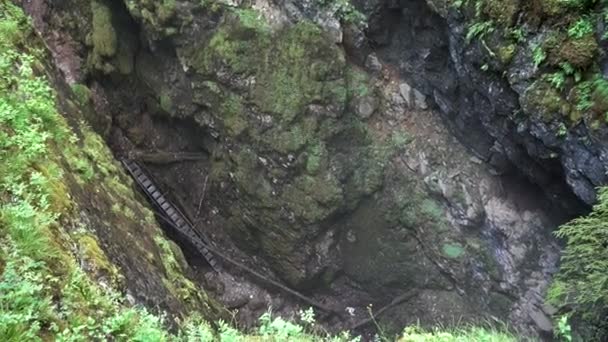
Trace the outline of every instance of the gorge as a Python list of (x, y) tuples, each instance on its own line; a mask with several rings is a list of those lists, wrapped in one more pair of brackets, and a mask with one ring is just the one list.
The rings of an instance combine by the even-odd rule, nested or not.
[[(553, 231), (573, 218), (589, 214), (597, 199), (597, 188), (607, 184), (606, 90), (605, 21), (605, 1), (589, 1), (575, 9), (555, 1), (343, 0), (123, 0), (19, 1), (34, 30), (14, 47), (29, 52), (28, 43), (41, 49), (33, 74), (46, 75), (56, 97), (57, 110), (74, 140), (51, 139), (49, 153), (59, 169), (66, 204), (57, 210), (58, 243), (94, 281), (125, 295), (127, 305), (140, 305), (165, 316), (168, 329), (177, 329), (192, 313), (209, 323), (232, 320), (241, 330), (253, 330), (270, 307), (273, 316), (296, 320), (312, 301), (330, 310), (317, 310), (317, 325), (331, 333), (349, 330), (367, 340), (380, 333), (397, 337), (406, 326), (506, 325), (517, 339), (558, 340), (555, 323), (569, 308), (546, 301), (566, 241), (558, 239)], [(147, 203), (118, 161), (135, 160), (146, 170), (162, 193), (207, 241), (223, 270), (212, 269), (196, 244), (162, 216), (164, 211)], [(560, 25), (576, 25), (579, 13), (598, 22), (582, 36), (559, 31)], [(310, 299), (308, 303), (262, 279), (267, 278)], [(20, 193), (3, 183), (1, 201)], [(7, 20), (16, 9), (6, 1), (1, 7)], [(44, 162), (23, 166), (45, 173)], [(24, 57), (5, 57), (22, 66)], [(8, 257), (0, 253), (0, 271)]]

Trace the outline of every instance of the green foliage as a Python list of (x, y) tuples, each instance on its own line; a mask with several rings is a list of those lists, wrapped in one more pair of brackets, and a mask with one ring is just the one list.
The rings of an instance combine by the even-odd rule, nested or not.
[(582, 74), (581, 69), (577, 68), (567, 61), (563, 61), (558, 65), (561, 70), (558, 71), (553, 74), (547, 75), (549, 82), (553, 84), (555, 88), (559, 90), (563, 90), (563, 87), (566, 80), (566, 77), (571, 76), (574, 78), (574, 83), (579, 83), (582, 78)]
[(195, 315), (188, 318), (188, 320), (184, 323), (180, 332), (180, 340), (184, 341), (193, 342), (211, 342), (216, 340), (215, 337), (216, 334), (213, 328), (205, 321), (200, 317)]
[(260, 317), (261, 327), (260, 325), (259, 331), (260, 335), (266, 337), (273, 336), (282, 340), (287, 340), (291, 338), (295, 338), (303, 333), (303, 328), (300, 326), (284, 320), (279, 317), (272, 319), (272, 318), (269, 312), (267, 312)]
[(533, 62), (536, 67), (540, 66), (546, 59), (547, 57), (546, 53), (540, 45), (538, 45), (533, 48)]
[(71, 87), (72, 91), (76, 97), (76, 98), (81, 105), (85, 105), (89, 103), (91, 99), (91, 95), (92, 95), (90, 90), (86, 85), (80, 84), (72, 84)]
[(517, 27), (512, 29), (511, 30), (509, 33), (510, 37), (518, 43), (521, 43), (525, 41), (525, 32), (521, 27)]
[(556, 322), (558, 323), (556, 328), (555, 335), (559, 337), (563, 340), (569, 342), (573, 341), (572, 340), (572, 329), (568, 321), (568, 316), (564, 315), (560, 317), (560, 319)]
[(441, 330), (437, 329), (430, 331), (425, 330), (418, 327), (407, 327), (398, 342), (462, 342), (467, 341), (500, 342), (514, 342), (519, 340), (516, 337), (510, 334), (493, 329), (489, 329), (477, 327), (466, 329)]
[(578, 99), (576, 106), (577, 109), (581, 111), (586, 111), (590, 109), (593, 105), (591, 98), (591, 93), (593, 85), (591, 81), (585, 81), (578, 85), (575, 89), (576, 94)]
[(494, 21), (484, 21), (482, 22), (476, 22), (469, 26), (466, 36), (467, 43), (471, 43), (473, 39), (483, 39), (485, 35), (491, 33), (495, 30)]
[(52, 305), (51, 297), (43, 292), (45, 279), (40, 269), (45, 265), (40, 262), (36, 262), (30, 258), (13, 255), (7, 264), (0, 280), (0, 341), (14, 341), (39, 340), (38, 335), (41, 328), (40, 322), (46, 320), (51, 317)]
[(165, 333), (159, 320), (142, 310), (125, 308), (116, 294), (110, 289), (104, 290), (92, 282), (76, 264), (76, 258), (61, 243), (62, 236), (68, 233), (62, 231), (59, 218), (69, 207), (69, 198), (64, 187), (62, 170), (54, 158), (61, 156), (56, 146), (70, 146), (76, 141), (69, 136), (67, 125), (56, 109), (55, 96), (46, 78), (35, 73), (34, 69), (41, 69), (37, 57), (42, 54), (25, 43), (24, 37), (29, 31), (29, 24), (21, 10), (10, 2), (4, 1), (0, 3), (0, 135), (0, 266), (0, 341), (35, 341), (51, 339), (61, 341), (116, 340), (159, 340), (154, 331)]
[(583, 17), (570, 26), (568, 30), (568, 35), (573, 38), (581, 38), (585, 36), (594, 32), (593, 24), (588, 17)]
[(593, 79), (581, 82), (574, 88), (574, 93), (577, 99), (576, 106), (577, 109), (583, 112), (592, 112), (596, 115), (603, 116), (608, 112), (608, 81), (599, 75), (595, 75)]
[(598, 2), (598, 0), (558, 0), (559, 4), (564, 7), (572, 9), (582, 10), (588, 8), (589, 8)]
[(548, 75), (548, 80), (552, 85), (552, 86), (560, 91), (564, 89), (564, 85), (566, 80), (566, 76), (564, 72), (560, 71), (559, 71), (552, 74)]
[(329, 9), (331, 12), (335, 13), (336, 17), (345, 22), (364, 26), (367, 20), (366, 16), (355, 8), (352, 4), (350, 0), (315, 0), (321, 7)]
[(446, 244), (442, 246), (442, 251), (446, 257), (450, 258), (455, 259), (460, 257), (464, 252), (462, 245), (455, 243), (453, 244)]
[(603, 340), (608, 334), (603, 318), (608, 307), (608, 256), (605, 251), (608, 244), (608, 188), (603, 188), (599, 190), (598, 201), (589, 215), (574, 220), (560, 227), (556, 234), (560, 238), (566, 239), (567, 244), (562, 256), (560, 270), (555, 279), (548, 296), (550, 302), (558, 306), (568, 306), (572, 311), (572, 317), (587, 331), (595, 331), (589, 334), (588, 338), (599, 338)]
[(564, 123), (562, 122), (561, 122), (558, 127), (557, 136), (560, 137), (565, 137), (568, 133), (568, 129)]

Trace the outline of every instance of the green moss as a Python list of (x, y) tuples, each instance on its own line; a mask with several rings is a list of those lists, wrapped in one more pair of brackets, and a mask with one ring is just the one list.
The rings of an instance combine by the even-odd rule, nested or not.
[(161, 0), (163, 1), (158, 1), (156, 5), (156, 13), (158, 17), (158, 19), (161, 23), (165, 23), (175, 15), (176, 5), (176, 1), (174, 0)]
[(77, 100), (80, 105), (85, 106), (83, 105), (88, 105), (91, 99), (91, 92), (88, 87), (82, 84), (72, 84), (71, 87), (72, 91), (76, 97)]
[(269, 24), (264, 17), (259, 11), (253, 9), (247, 8), (235, 8), (234, 12), (238, 18), (241, 25), (246, 28), (252, 29), (258, 31), (269, 31), (270, 29)]
[(205, 71), (209, 73), (214, 71), (214, 64), (221, 64), (228, 65), (235, 73), (244, 73), (250, 71), (253, 65), (249, 63), (248, 58), (256, 55), (250, 55), (256, 47), (255, 43), (260, 43), (255, 40), (240, 41), (232, 39), (229, 29), (222, 28), (215, 34), (209, 43), (208, 51), (201, 56), (198, 64), (196, 64), (199, 70)]
[(325, 168), (327, 163), (328, 153), (324, 143), (318, 143), (310, 146), (307, 152), (306, 170), (309, 174), (313, 175), (317, 174), (320, 170)]
[(578, 68), (586, 68), (593, 62), (599, 50), (598, 44), (593, 34), (589, 34), (579, 39), (568, 39), (560, 45), (557, 54), (557, 59), (561, 61), (565, 61)]
[(599, 116), (603, 116), (604, 120), (608, 122), (608, 80), (602, 78), (598, 78), (594, 83), (594, 88), (591, 93), (591, 99), (593, 102), (592, 110)]
[(272, 45), (271, 38), (267, 23), (256, 11), (249, 9), (240, 9), (227, 14), (224, 22), (209, 41), (205, 47), (195, 47), (188, 52), (192, 57), (190, 62), (196, 70), (202, 73), (212, 73), (221, 66), (228, 66), (236, 73), (254, 73), (262, 57), (262, 53)]
[(358, 194), (359, 192), (365, 195), (369, 195), (375, 192), (382, 186), (384, 178), (384, 171), (386, 164), (386, 159), (380, 158), (373, 156), (372, 158), (362, 161), (355, 170), (352, 180), (352, 185)]
[(111, 207), (112, 212), (117, 215), (125, 217), (129, 219), (134, 220), (136, 219), (136, 215), (130, 207), (126, 205), (122, 205), (117, 203), (113, 203)]
[[(275, 114), (280, 121), (290, 123), (299, 113), (303, 112), (306, 105), (313, 102), (321, 104), (341, 100), (335, 97), (335, 88), (341, 85), (328, 83), (325, 80), (340, 78), (342, 73), (341, 69), (340, 57), (336, 49), (330, 45), (329, 41), (323, 34), (318, 27), (311, 23), (302, 22), (281, 33), (265, 58), (259, 71), (254, 96), (254, 101), (262, 110)], [(314, 73), (309, 72), (314, 65)]]
[(458, 258), (464, 254), (464, 249), (461, 244), (455, 243), (451, 243), (453, 244), (445, 244), (442, 246), (442, 250), (443, 254), (449, 258), (453, 259), (457, 259)]
[(107, 60), (113, 57), (117, 54), (118, 42), (117, 35), (114, 27), (112, 23), (112, 15), (111, 10), (106, 3), (96, 0), (91, 1), (92, 21), (91, 43), (93, 46), (93, 50), (89, 57), (89, 64), (92, 68), (108, 73), (114, 71), (114, 67)]
[(324, 219), (335, 210), (343, 199), (342, 190), (335, 178), (328, 175), (319, 175), (315, 177), (307, 175), (301, 176), (294, 180), (293, 184), (287, 186), (282, 198), (284, 202), (296, 215), (303, 218), (308, 222), (318, 222)]
[(170, 94), (166, 91), (162, 92), (159, 98), (159, 104), (161, 109), (167, 113), (173, 113), (173, 102)]
[(541, 1), (534, 1), (540, 6), (541, 14), (548, 16), (558, 16), (563, 14), (569, 9), (566, 5), (568, 1), (558, 0), (543, 0)]
[(70, 164), (73, 170), (79, 173), (82, 177), (84, 181), (88, 181), (92, 180), (95, 176), (95, 171), (91, 163), (87, 159), (83, 158), (77, 158), (70, 161)]
[(234, 137), (239, 135), (247, 129), (248, 123), (244, 107), (239, 97), (233, 94), (228, 94), (225, 98), (219, 109), (220, 114), (223, 120), (223, 123), (228, 133)]
[(542, 80), (538, 80), (531, 85), (525, 92), (521, 100), (522, 106), (526, 112), (547, 120), (551, 120), (555, 118), (566, 117), (568, 116), (571, 110), (570, 104), (561, 96), (559, 92), (548, 83)]
[(101, 57), (113, 57), (117, 51), (117, 38), (115, 30), (112, 24), (112, 14), (110, 8), (103, 2), (93, 0), (91, 3), (91, 9), (93, 17), (92, 20), (92, 42), (94, 49), (94, 53)]
[[(218, 30), (205, 47), (192, 48), (189, 52), (191, 56), (190, 62), (195, 69), (204, 74), (213, 73), (222, 66), (227, 66), (236, 74), (256, 74), (256, 82), (251, 99), (263, 111), (274, 114), (282, 122), (288, 123), (294, 120), (297, 115), (304, 111), (306, 105), (312, 102), (321, 104), (345, 101), (345, 85), (331, 81), (341, 78), (344, 61), (339, 52), (316, 25), (304, 21), (275, 33), (270, 32), (259, 14), (252, 10), (240, 10), (234, 15), (228, 15), (226, 21)], [(342, 93), (341, 98), (336, 98), (336, 92)]]
[(159, 235), (157, 235), (154, 239), (161, 252), (161, 257), (160, 259), (164, 267), (166, 278), (166, 285), (168, 288), (173, 290), (176, 297), (180, 298), (188, 302), (196, 302), (205, 299), (204, 295), (191, 280), (184, 276), (185, 269), (183, 268), (187, 263), (180, 248), (172, 242)]
[(254, 136), (255, 140), (260, 140), (271, 147), (273, 149), (282, 153), (287, 153), (300, 151), (303, 148), (309, 143), (315, 144), (316, 140), (316, 133), (318, 124), (316, 118), (311, 116), (312, 117), (307, 117), (286, 127), (282, 125), (275, 126), (270, 131), (266, 132), (261, 136)]
[(347, 70), (346, 75), (347, 82), (348, 86), (348, 95), (351, 97), (363, 97), (371, 94), (370, 78), (367, 73), (355, 67), (350, 66)]
[(107, 185), (111, 193), (115, 193), (120, 196), (123, 200), (127, 201), (132, 198), (133, 192), (131, 188), (126, 185), (127, 184), (125, 179), (121, 179), (118, 175), (113, 175), (104, 179), (104, 185)]
[(513, 23), (516, 15), (520, 9), (520, 0), (485, 0), (483, 10), (487, 16), (493, 19), (497, 23), (506, 26), (511, 26)]
[(115, 164), (115, 161), (112, 157), (112, 153), (100, 136), (95, 133), (89, 128), (84, 128), (82, 131), (84, 136), (83, 143), (83, 151), (90, 159), (95, 161), (95, 165), (103, 176), (108, 176), (111, 174), (115, 174), (119, 171)]
[[(124, 75), (127, 75), (132, 73), (134, 69), (134, 47), (135, 42), (128, 42), (120, 41), (119, 47), (117, 55), (115, 59), (115, 62), (119, 72)], [(127, 46), (125, 45), (130, 44)]]
[(142, 21), (162, 37), (170, 36), (178, 31), (176, 27), (171, 26), (171, 20), (176, 16), (177, 10), (177, 0), (161, 0), (157, 1), (139, 0), (126, 0), (127, 7), (132, 15), (137, 18), (142, 19)]
[(509, 64), (513, 58), (515, 54), (517, 47), (515, 44), (510, 44), (506, 46), (502, 46), (498, 48), (497, 53), (498, 60), (504, 65)]
[(437, 202), (431, 199), (426, 199), (421, 202), (420, 208), (420, 213), (422, 214), (430, 220), (437, 222), (441, 222), (444, 218), (444, 214), (443, 209), (439, 206)]
[[(257, 155), (249, 149), (243, 149), (239, 151), (234, 159), (235, 167), (236, 165), (235, 179), (240, 189), (246, 194), (253, 196), (261, 202), (270, 205), (273, 203), (272, 187), (268, 181), (264, 176), (261, 169), (258, 164)], [(228, 166), (223, 163), (215, 166), (225, 167)], [(220, 168), (218, 171), (222, 172)]]
[(100, 272), (111, 278), (113, 286), (117, 286), (122, 280), (122, 276), (117, 268), (108, 258), (99, 245), (95, 236), (88, 234), (80, 234), (76, 236), (76, 240), (81, 256), (89, 264), (89, 268), (95, 273)]

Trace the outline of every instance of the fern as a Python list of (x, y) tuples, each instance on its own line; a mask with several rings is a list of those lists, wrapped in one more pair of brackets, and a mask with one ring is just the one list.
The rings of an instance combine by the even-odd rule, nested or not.
[(533, 48), (533, 62), (536, 67), (540, 66), (545, 60), (547, 56), (545, 52), (541, 46), (538, 45)]
[(566, 76), (564, 72), (559, 71), (554, 73), (547, 76), (548, 77), (548, 81), (552, 84), (553, 87), (559, 90), (563, 90), (566, 78)]
[(483, 22), (477, 22), (471, 25), (468, 30), (466, 36), (466, 40), (469, 44), (473, 39), (477, 38), (482, 39), (486, 35), (493, 32), (495, 30), (494, 21), (485, 21)]
[(573, 38), (579, 39), (585, 36), (594, 32), (593, 25), (589, 17), (585, 17), (580, 19), (570, 26), (568, 30), (568, 35)]

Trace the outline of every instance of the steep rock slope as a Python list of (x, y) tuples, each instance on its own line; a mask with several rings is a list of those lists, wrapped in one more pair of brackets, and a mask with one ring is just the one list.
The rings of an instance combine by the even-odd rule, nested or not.
[(188, 271), (179, 247), (165, 238), (151, 211), (141, 204), (141, 197), (132, 190), (130, 181), (103, 141), (84, 120), (84, 112), (92, 109), (85, 105), (87, 95), (68, 86), (52, 64), (43, 44), (33, 32), (28, 20), (20, 9), (7, 2), (1, 2), (0, 7), (0, 155), (2, 161), (0, 187), (0, 270), (1, 334), (8, 340), (36, 340), (38, 336), (62, 336), (66, 338), (99, 334), (122, 334), (130, 336), (145, 330), (152, 334), (159, 321), (141, 309), (129, 309), (135, 305), (144, 305), (166, 315), (171, 324), (176, 324), (190, 312), (196, 312), (214, 321), (222, 312), (219, 306), (185, 275)]

